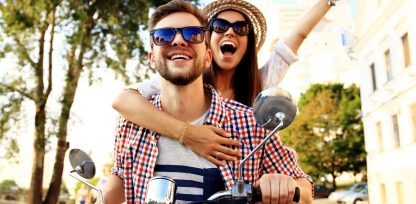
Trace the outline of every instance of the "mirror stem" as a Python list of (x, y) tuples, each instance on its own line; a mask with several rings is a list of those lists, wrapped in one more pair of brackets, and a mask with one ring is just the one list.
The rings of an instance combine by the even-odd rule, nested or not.
[(237, 191), (233, 190), (233, 193), (239, 192), (237, 193), (241, 195), (245, 194), (242, 192), (245, 190), (244, 186), (244, 182), (242, 174), (242, 168), (247, 160), (260, 148), (263, 147), (266, 142), (283, 126), (283, 119), (285, 118), (285, 114), (281, 112), (277, 112), (273, 119), (278, 119), (276, 120), (280, 121), (276, 128), (271, 132), (269, 134), (262, 142), (253, 149), (251, 153), (242, 160), (239, 166), (238, 173), (237, 187)]
[(102, 190), (95, 186), (91, 184), (86, 181), (75, 176), (71, 173), (69, 173), (70, 176), (85, 184), (93, 189), (98, 192), (98, 194), (100, 202), (98, 203), (104, 203), (103, 197), (103, 193)]

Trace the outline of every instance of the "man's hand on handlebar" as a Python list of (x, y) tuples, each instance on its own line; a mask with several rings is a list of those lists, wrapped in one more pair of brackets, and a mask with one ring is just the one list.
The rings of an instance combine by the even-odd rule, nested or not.
[(291, 177), (286, 175), (278, 174), (264, 174), (255, 185), (256, 187), (260, 187), (262, 195), (262, 203), (273, 204), (286, 204), (293, 203), (293, 198), (295, 193), (295, 189), (297, 185), (296, 181)]
[(214, 164), (219, 166), (223, 165), (225, 160), (232, 161), (238, 160), (241, 156), (239, 151), (231, 149), (230, 146), (241, 146), (240, 142), (235, 140), (230, 139), (229, 134), (222, 129), (214, 126), (206, 125), (191, 125), (188, 130), (186, 134), (183, 138), (183, 143), (189, 147), (193, 151)]

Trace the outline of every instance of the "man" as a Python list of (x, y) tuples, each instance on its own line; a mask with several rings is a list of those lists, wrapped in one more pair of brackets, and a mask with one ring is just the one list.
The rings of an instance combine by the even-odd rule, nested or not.
[[(268, 132), (254, 122), (253, 113), (251, 109), (234, 101), (222, 99), (210, 85), (203, 85), (202, 72), (209, 67), (212, 59), (212, 52), (207, 46), (207, 38), (205, 34), (206, 20), (202, 13), (193, 5), (182, 0), (174, 0), (158, 8), (152, 16), (149, 25), (151, 31), (152, 49), (149, 53), (149, 59), (152, 66), (156, 68), (161, 76), (161, 92), (149, 99), (155, 106), (179, 119), (197, 124), (202, 123), (218, 126), (230, 133), (232, 138), (241, 141), (241, 146), (234, 148), (246, 157)], [(121, 118), (118, 124), (116, 133), (114, 157), (115, 161), (105, 192), (105, 203), (112, 203), (144, 203), (146, 196), (146, 188), (149, 181), (153, 176), (168, 176), (174, 179), (178, 185), (177, 196), (177, 203), (183, 203), (205, 199), (216, 192), (232, 186), (233, 178), (237, 178), (237, 169), (240, 161), (226, 162), (219, 168), (182, 145), (182, 137), (187, 130), (187, 126), (181, 127), (183, 134), (176, 140), (164, 137), (136, 125), (131, 122)], [(296, 164), (296, 156), (293, 150), (283, 147), (278, 138), (274, 138), (264, 147), (264, 151), (258, 151), (252, 158), (248, 160), (243, 171), (245, 181), (256, 182), (261, 189), (264, 203), (290, 203), (293, 198), (295, 186), (299, 186), (301, 190), (301, 203), (310, 203), (312, 199), (311, 183), (308, 178)], [(218, 152), (211, 156), (218, 158)]]

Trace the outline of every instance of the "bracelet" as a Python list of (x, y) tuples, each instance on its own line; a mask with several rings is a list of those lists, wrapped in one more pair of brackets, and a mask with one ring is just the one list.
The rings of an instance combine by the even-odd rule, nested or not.
[(181, 144), (183, 144), (183, 140), (186, 133), (189, 127), (189, 123), (185, 123), (185, 124), (182, 128), (181, 133), (178, 139), (178, 142)]
[(327, 2), (329, 6), (336, 6), (336, 1), (338, 0), (328, 0)]

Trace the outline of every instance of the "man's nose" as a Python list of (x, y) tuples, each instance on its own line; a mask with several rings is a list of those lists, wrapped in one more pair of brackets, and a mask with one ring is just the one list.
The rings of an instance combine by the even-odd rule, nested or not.
[(176, 33), (173, 40), (171, 44), (173, 46), (187, 46), (188, 44), (185, 40), (180, 32), (176, 32)]

